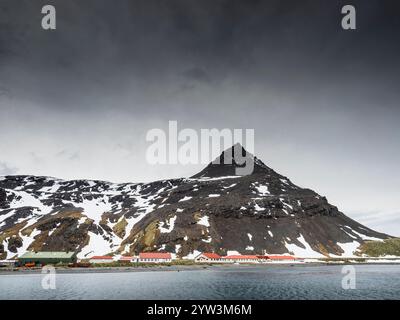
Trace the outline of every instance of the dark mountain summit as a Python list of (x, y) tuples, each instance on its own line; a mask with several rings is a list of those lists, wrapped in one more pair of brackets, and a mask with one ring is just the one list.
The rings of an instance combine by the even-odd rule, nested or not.
[[(366, 239), (384, 239), (390, 237), (365, 227), (344, 215), (324, 197), (311, 190), (298, 187), (287, 178), (277, 173), (251, 154), (246, 154), (247, 165), (252, 162), (254, 169), (251, 174), (240, 176), (235, 169), (244, 167), (237, 155), (237, 149), (244, 156), (245, 152), (242, 147), (225, 150), (221, 155), (219, 163), (210, 163), (204, 170), (188, 179), (176, 179), (134, 184), (116, 184), (98, 181), (65, 181), (46, 177), (24, 176), (12, 176), (0, 177), (0, 258), (10, 258), (29, 250), (77, 250), (81, 258), (97, 254), (136, 254), (142, 251), (167, 251), (182, 257), (192, 258), (199, 252), (211, 251), (223, 254), (232, 251), (243, 253), (272, 253), (276, 254), (291, 253), (302, 257), (351, 256)], [(222, 160), (230, 157), (231, 163)]]
[[(258, 174), (267, 173), (272, 170), (266, 166), (262, 161), (258, 159), (250, 153), (245, 150), (240, 144), (237, 144), (221, 153), (222, 154), (218, 157), (200, 172), (192, 177), (193, 178), (209, 177), (210, 178), (214, 177), (233, 176), (241, 176), (251, 174)], [(249, 172), (241, 173), (240, 174), (241, 168), (244, 172), (247, 167)]]

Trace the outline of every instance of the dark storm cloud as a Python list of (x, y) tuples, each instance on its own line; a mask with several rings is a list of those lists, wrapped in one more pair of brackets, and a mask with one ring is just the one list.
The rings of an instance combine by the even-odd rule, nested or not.
[[(347, 33), (340, 29), (341, 1), (207, 1), (119, 1), (114, 3), (93, 0), (84, 2), (70, 1), (50, 1), (57, 7), (57, 31), (44, 31), (40, 28), (41, 6), (49, 1), (3, 1), (1, 13), (2, 26), (0, 36), (2, 68), (0, 79), (1, 87), (13, 96), (22, 97), (52, 108), (81, 109), (102, 108), (93, 101), (116, 98), (127, 91), (133, 93), (131, 108), (138, 111), (157, 101), (154, 96), (149, 99), (148, 90), (157, 91), (156, 95), (165, 96), (182, 86), (193, 86), (193, 81), (218, 84), (228, 79), (246, 86), (257, 86), (287, 90), (291, 95), (303, 97), (304, 90), (317, 90), (321, 86), (337, 86), (337, 92), (348, 96), (348, 83), (372, 86), (380, 89), (393, 87), (399, 79), (398, 64), (399, 45), (397, 39), (399, 28), (392, 4), (382, 5), (382, 1), (371, 1), (359, 7), (357, 19), (359, 30)], [(382, 94), (366, 90), (362, 92), (372, 99), (387, 100)], [(399, 98), (395, 90), (387, 90), (394, 98)], [(186, 76), (187, 82), (182, 83), (181, 75)], [(352, 1), (356, 5), (361, 1)]]
[(208, 74), (205, 70), (201, 68), (195, 67), (196, 68), (191, 68), (183, 72), (183, 76), (189, 80), (191, 80), (199, 82), (209, 83), (212, 81), (211, 80)]

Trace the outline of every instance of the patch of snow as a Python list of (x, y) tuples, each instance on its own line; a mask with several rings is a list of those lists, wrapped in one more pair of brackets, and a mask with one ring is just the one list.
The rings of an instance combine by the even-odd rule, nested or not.
[(194, 251), (183, 257), (183, 259), (189, 259), (193, 260), (196, 257), (202, 253), (203, 252), (197, 251), (199, 250), (194, 250)]
[(192, 199), (192, 197), (190, 196), (185, 196), (185, 197), (179, 200), (179, 202), (187, 201), (188, 200)]
[(255, 186), (256, 190), (257, 188), (258, 193), (264, 196), (267, 195), (271, 194), (270, 193), (267, 185), (262, 185), (258, 186)]
[(254, 250), (254, 247), (252, 246), (246, 246), (246, 248), (244, 249), (249, 250)]
[(237, 183), (235, 183), (228, 186), (222, 188), (224, 189), (228, 189), (233, 187), (237, 185)]
[[(28, 249), (28, 247), (35, 241), (34, 237), (38, 235), (42, 232), (40, 230), (34, 229), (30, 235), (28, 236), (22, 235), (21, 233), (19, 234), (22, 240), (23, 245), (19, 248), (17, 248), (17, 255), (20, 256), (25, 253)], [(14, 255), (15, 255), (15, 253), (11, 253)]]
[(249, 233), (247, 233), (247, 235), (250, 241), (252, 241), (253, 236)]
[[(356, 257), (356, 255), (354, 253), (360, 245), (361, 244), (357, 241), (352, 241), (354, 242), (343, 243), (339, 243), (338, 241), (337, 245), (345, 252), (339, 256), (341, 257)], [(329, 256), (333, 257), (337, 257), (337, 255), (332, 255), (332, 254)]]
[(209, 198), (220, 197), (220, 194), (209, 194), (208, 196)]
[(88, 218), (86, 217), (81, 217), (78, 221), (78, 226), (84, 223), (85, 223)]
[(58, 222), (54, 228), (49, 231), (48, 236), (51, 236), (54, 232), (60, 225), (62, 223)]
[(28, 193), (24, 191), (21, 191), (17, 193), (16, 193), (12, 191), (11, 192), (18, 196), (22, 197), (18, 200), (14, 199), (10, 204), (10, 208), (13, 209), (24, 207), (31, 207), (36, 208), (34, 211), (43, 215), (49, 213), (52, 209), (52, 207), (44, 205), (39, 199)]
[(163, 233), (169, 233), (174, 229), (174, 225), (177, 217), (176, 215), (172, 217), (171, 217), (168, 222), (167, 224), (168, 226), (167, 228), (163, 226), (166, 224), (163, 221), (159, 227), (160, 232)]
[(205, 216), (201, 217), (199, 221), (198, 220), (197, 224), (202, 225), (208, 227), (210, 227), (209, 218), (208, 216)]
[(15, 213), (15, 209), (11, 210), (9, 213), (2, 215), (0, 215), (0, 227), (4, 225), (5, 225), (5, 220), (10, 217), (14, 215)]
[(202, 239), (202, 241), (207, 243), (211, 243), (212, 239), (210, 236), (206, 239)]
[(284, 198), (279, 198), (281, 203), (286, 207), (291, 208), (289, 209), (293, 210), (293, 206), (289, 205), (291, 204), (286, 203)]
[(269, 230), (268, 229), (268, 234), (272, 237), (273, 237), (273, 233)]
[[(157, 196), (148, 197), (147, 199), (143, 197), (139, 194), (134, 198), (137, 200), (136, 205), (134, 206), (139, 208), (136, 217), (131, 217), (126, 219), (128, 223), (128, 224), (125, 229), (126, 230), (126, 234), (125, 238), (129, 237), (130, 233), (135, 225), (137, 223), (145, 217), (146, 215), (154, 210), (155, 204), (150, 205), (149, 202), (153, 200)], [(135, 189), (135, 193), (140, 192), (142, 186), (138, 185), (136, 191)]]
[(112, 210), (112, 206), (107, 196), (103, 196), (103, 199), (89, 200), (84, 199), (81, 203), (75, 205), (83, 209), (83, 213), (89, 218), (93, 220), (96, 224), (99, 224), (101, 220), (103, 213), (108, 212)]
[(280, 181), (285, 184), (288, 185), (290, 184), (288, 182), (287, 179), (284, 179), (280, 178)]
[(378, 241), (382, 241), (384, 240), (379, 238), (373, 237), (371, 237), (360, 233), (354, 230), (352, 230), (352, 232), (358, 235), (361, 239), (366, 240)]
[(112, 244), (112, 243), (105, 239), (104, 239), (102, 235), (93, 233), (94, 232), (89, 231), (88, 234), (90, 238), (88, 245), (87, 245), (83, 248), (81, 252), (78, 253), (78, 258), (82, 259), (87, 258), (91, 256), (98, 255), (104, 255), (109, 253), (113, 251)]
[(42, 188), (38, 190), (38, 192), (49, 193), (56, 193), (61, 186), (59, 183), (55, 182), (52, 186), (46, 187), (42, 187)]
[(285, 245), (289, 252), (292, 252), (295, 256), (299, 257), (308, 258), (316, 258), (325, 257), (321, 253), (314, 251), (311, 247), (305, 240), (302, 234), (297, 239), (305, 248), (300, 247), (295, 244), (291, 243), (290, 244), (285, 241)]

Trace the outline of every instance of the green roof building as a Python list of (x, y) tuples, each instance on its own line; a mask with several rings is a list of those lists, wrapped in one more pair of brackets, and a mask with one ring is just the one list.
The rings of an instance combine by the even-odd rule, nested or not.
[(19, 262), (23, 265), (27, 263), (32, 263), (45, 265), (46, 264), (70, 263), (77, 262), (77, 252), (64, 252), (50, 251), (48, 252), (25, 252), (22, 256), (18, 258)]

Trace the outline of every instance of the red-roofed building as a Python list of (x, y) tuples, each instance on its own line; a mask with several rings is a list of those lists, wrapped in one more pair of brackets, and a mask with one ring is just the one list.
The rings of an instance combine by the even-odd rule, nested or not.
[(278, 261), (294, 261), (295, 259), (295, 257), (287, 255), (270, 255), (266, 256), (267, 260)]
[(236, 263), (234, 262), (241, 263), (259, 263), (260, 261), (260, 260), (259, 256), (255, 255), (229, 255), (221, 258), (225, 260), (225, 262), (231, 262)]
[(276, 262), (279, 263), (284, 263), (297, 261), (299, 262), (303, 260), (290, 255), (261, 255), (259, 256), (258, 256), (261, 262), (266, 263)]
[(195, 257), (195, 262), (225, 262), (220, 255), (219, 255), (215, 253), (202, 253)]
[(170, 253), (152, 252), (141, 252), (143, 253), (139, 253), (139, 262), (148, 263), (156, 263), (167, 262), (171, 262), (172, 258)]
[(118, 261), (120, 262), (127, 263), (135, 262), (135, 257), (131, 256), (121, 256)]
[(111, 263), (114, 261), (112, 256), (94, 256), (90, 258), (89, 262), (93, 264)]

